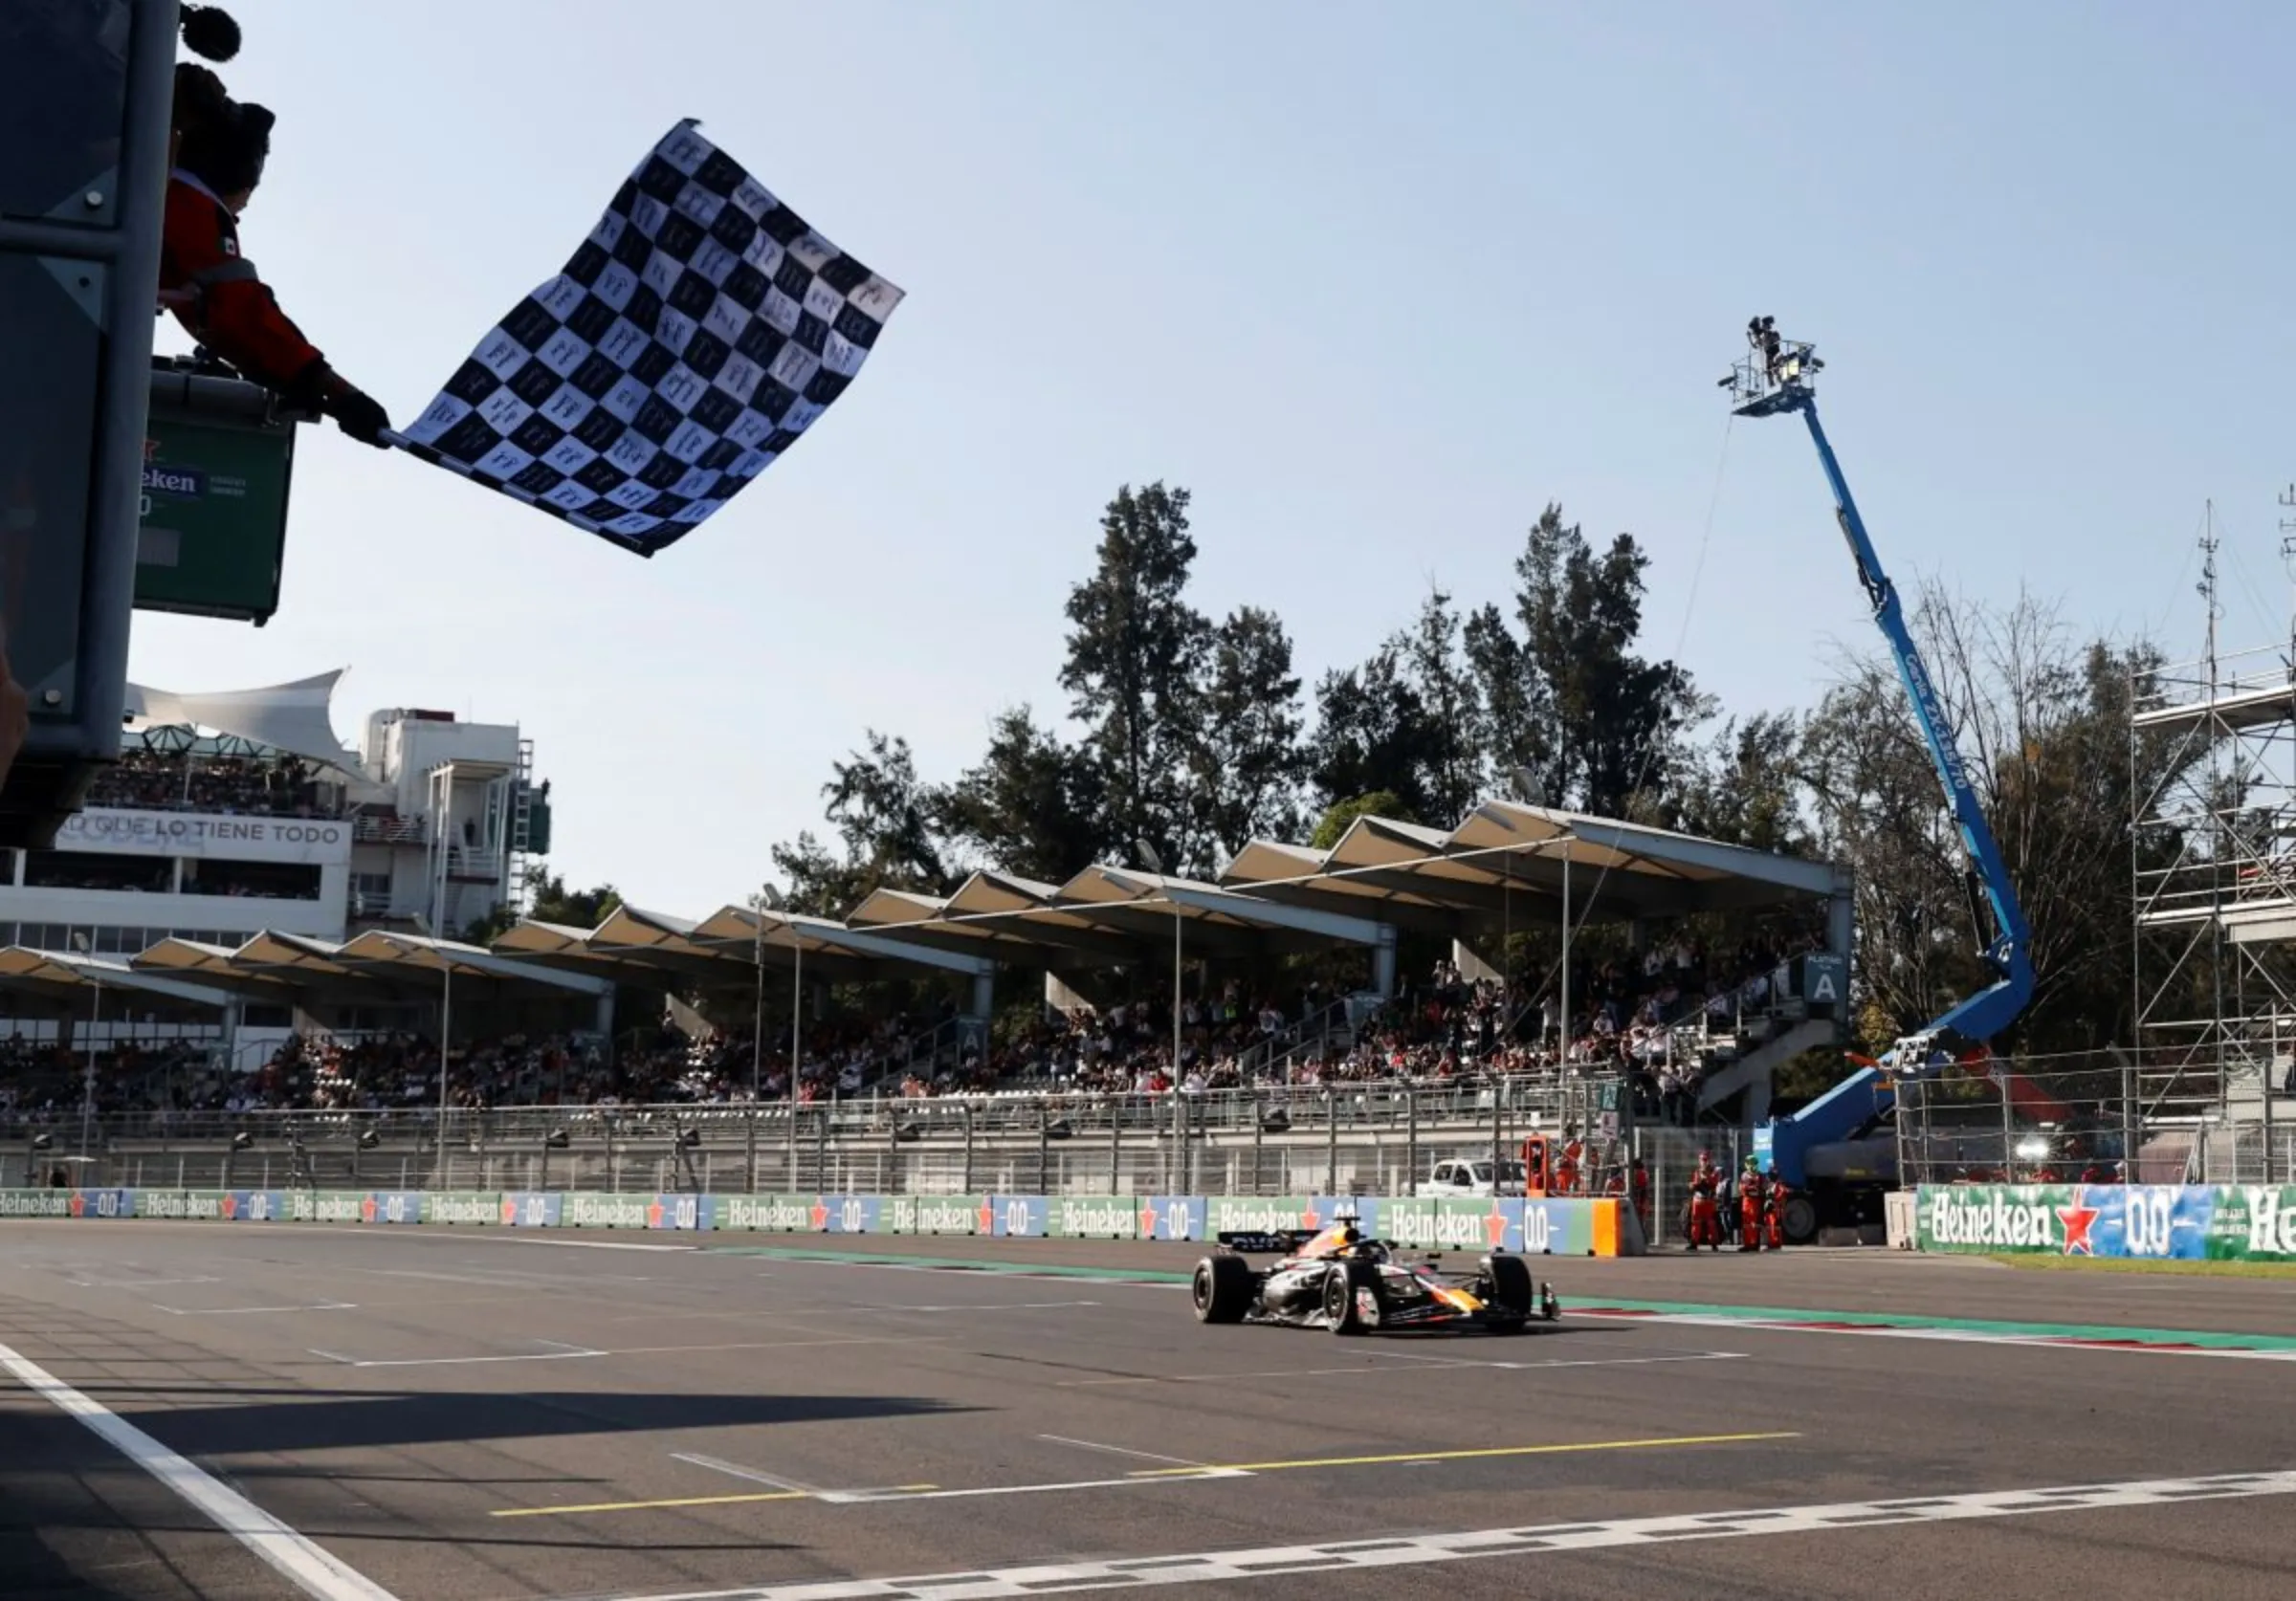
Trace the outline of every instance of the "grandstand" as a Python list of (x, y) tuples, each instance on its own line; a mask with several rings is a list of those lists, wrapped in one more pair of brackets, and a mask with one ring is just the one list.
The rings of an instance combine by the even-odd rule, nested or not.
[[(1329, 851), (1258, 840), (1208, 882), (1100, 864), (1057, 886), (980, 871), (944, 898), (881, 889), (835, 919), (796, 914), (754, 899), (692, 919), (624, 906), (589, 931), (522, 920), (484, 949), (378, 928), (339, 938), (268, 929), (237, 940), (168, 935), (129, 955), (17, 947), (0, 954), (0, 984), (21, 1015), (92, 1016), (106, 992), (150, 1020), (132, 1046), (108, 1036), (101, 1109), (140, 1123), (304, 1109), (386, 1114), (439, 1106), (438, 1039), (453, 1042), (444, 1089), (449, 1106), (922, 1102), (968, 1093), (1153, 1096), (1406, 1082), (1426, 1086), (1623, 1084), (1645, 1118), (1758, 1120), (1777, 1064), (1836, 1035), (1849, 933), (1847, 877), (1837, 867), (1580, 815), (1493, 800), (1446, 830), (1362, 818)], [(1501, 978), (1510, 934), (1627, 924), (1634, 958), (1571, 961), (1523, 989)], [(61, 1022), (24, 1049), (50, 1064), (51, 1090), (0, 1106), (0, 1129), (65, 1122), (79, 1109), (65, 1082), (72, 1035)], [(1713, 911), (1767, 916), (1770, 934), (1710, 953), (1679, 930), (1679, 920)], [(1031, 1025), (990, 1038), (1001, 986), (1040, 986), (1044, 1003)], [(292, 1019), (292, 1032), (250, 1026), (257, 1017)], [(1312, 973), (1275, 960), (1321, 954)]]
[[(259, 941), (308, 940), (339, 945), (369, 930), (447, 932), (486, 917), (517, 894), (526, 856), (548, 848), (547, 794), (532, 785), (532, 748), (515, 726), (470, 724), (434, 711), (380, 711), (366, 717), (359, 749), (345, 747), (331, 724), (337, 673), (235, 693), (186, 694), (132, 687), (119, 763), (99, 773), (83, 809), (65, 822), (53, 849), (12, 852), (0, 866), (0, 946), (13, 947), (15, 1007), (0, 1007), (0, 1030), (33, 1046), (112, 1045), (161, 1039), (268, 1052), (299, 1029), (293, 992), (277, 987), (246, 998), (227, 1016), (211, 975), (188, 976), (177, 962), (131, 964), (152, 951), (191, 946), (235, 952)], [(85, 972), (83, 1005), (58, 1006), (59, 974)], [(185, 1020), (188, 983), (208, 1006), (204, 1023)]]

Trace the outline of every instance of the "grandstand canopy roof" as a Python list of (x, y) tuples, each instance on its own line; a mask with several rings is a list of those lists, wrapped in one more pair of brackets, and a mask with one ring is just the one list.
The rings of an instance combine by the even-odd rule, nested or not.
[(766, 966), (787, 968), (802, 960), (807, 970), (836, 980), (882, 976), (890, 968), (907, 966), (973, 976), (990, 971), (992, 964), (980, 954), (922, 949), (820, 917), (728, 905), (699, 923), (626, 905), (615, 910), (593, 931), (528, 921), (518, 925), (493, 943), (493, 951), (543, 965), (627, 982), (684, 977), (706, 983), (752, 983), (762, 935)]
[(187, 693), (129, 685), (124, 707), (131, 728), (183, 725), (205, 728), (355, 772), (358, 755), (346, 748), (332, 727), (329, 703), (343, 669), (309, 678), (256, 690)]
[(497, 955), (480, 947), (375, 930), (344, 944), (279, 932), (262, 932), (234, 948), (180, 939), (162, 940), (129, 961), (131, 971), (275, 1001), (291, 1001), (298, 993), (355, 994), (377, 987), (428, 993), (450, 973), (455, 978), (486, 981), (547, 995), (604, 995), (611, 991), (610, 981)]
[(848, 921), (917, 945), (986, 953), (1005, 961), (1073, 967), (1138, 960), (1146, 945), (1161, 950), (1171, 938), (1175, 914), (1184, 921), (1183, 943), (1197, 954), (1380, 943), (1380, 923), (1353, 911), (1321, 911), (1237, 893), (1217, 885), (1122, 866), (1095, 865), (1057, 888), (999, 873), (977, 872), (947, 898), (881, 888), (850, 910)]
[(1847, 883), (1838, 866), (1558, 809), (1490, 800), (1475, 808), (1451, 831), (1364, 816), (1326, 853), (1275, 842), (1253, 842), (1222, 873), (1223, 886), (1299, 905), (1348, 910), (1425, 929), (1455, 928), (1462, 917), (1480, 922), (1559, 914), (1566, 861), (1575, 915), (1608, 921), (1754, 907), (1831, 894)]
[(1369, 817), (1358, 819), (1331, 850), (1260, 840), (1239, 852), (1216, 884), (1104, 863), (1056, 886), (997, 871), (976, 871), (947, 895), (880, 888), (838, 920), (727, 905), (699, 923), (626, 905), (592, 931), (524, 921), (493, 944), (497, 954), (592, 975), (750, 983), (761, 941), (767, 965), (786, 967), (801, 950), (806, 970), (832, 978), (875, 976), (902, 966), (981, 976), (1000, 963), (1065, 969), (1127, 963), (1169, 952), (1176, 917), (1191, 956), (1388, 943), (1394, 926), (1449, 934), (1558, 914), (1566, 864), (1576, 913), (1603, 920), (1657, 917), (1831, 895), (1847, 884), (1838, 867), (1580, 814), (1495, 800), (1477, 807), (1452, 830)]
[(65, 1009), (88, 1006), (99, 989), (136, 995), (142, 1003), (162, 1011), (220, 1012), (231, 1002), (233, 994), (223, 988), (138, 970), (122, 961), (73, 953), (52, 953), (22, 947), (0, 949), (0, 993), (38, 999)]

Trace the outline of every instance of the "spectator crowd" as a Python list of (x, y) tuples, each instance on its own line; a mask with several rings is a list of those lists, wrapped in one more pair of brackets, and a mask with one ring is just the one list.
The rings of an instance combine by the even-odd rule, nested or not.
[(336, 816), (340, 811), (336, 786), (320, 781), (313, 765), (291, 754), (275, 759), (168, 749), (154, 745), (132, 745), (123, 749), (118, 763), (99, 773), (86, 802), (92, 806), (144, 810), (190, 811), (210, 814), (310, 818)]
[[(997, 1039), (945, 1003), (936, 1012), (826, 1017), (810, 1025), (793, 1076), (786, 1023), (768, 1019), (762, 1049), (746, 1025), (716, 1030), (692, 1013), (620, 1037), (514, 1035), (457, 1043), (447, 1060), (446, 1097), (453, 1108), (748, 1103), (795, 1097), (801, 1104), (873, 1093), (910, 1098), (987, 1092), (1195, 1093), (1256, 1085), (1309, 1086), (1386, 1082), (1476, 1085), (1506, 1077), (1625, 1080), (1643, 1117), (1690, 1124), (1704, 1075), (1716, 1061), (1759, 1042), (1771, 1028), (1774, 974), (1816, 938), (1794, 930), (1716, 949), (1685, 937), (1574, 970), (1567, 1020), (1559, 989), (1513, 989), (1444, 961), (1386, 1001), (1312, 978), (1279, 991), (1230, 978), (1181, 1001), (1176, 1057), (1170, 988), (1154, 988), (1098, 1008), (1049, 1009)], [(336, 1037), (315, 1032), (290, 1039), (254, 1069), (235, 1069), (208, 1048), (119, 1046), (97, 1055), (97, 1108), (162, 1115), (283, 1109), (430, 1109), (440, 1099), (440, 1056), (435, 1041), (408, 1033)], [(76, 1056), (16, 1040), (0, 1056), (0, 1129), (77, 1118), (83, 1090)]]

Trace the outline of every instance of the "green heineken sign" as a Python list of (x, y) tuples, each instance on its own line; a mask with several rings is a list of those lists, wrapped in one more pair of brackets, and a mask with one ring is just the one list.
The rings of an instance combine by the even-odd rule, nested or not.
[(134, 603), (137, 608), (264, 623), (277, 607), (286, 534), (294, 438), (293, 425), (248, 421), (188, 420), (166, 414), (156, 404), (147, 425)]

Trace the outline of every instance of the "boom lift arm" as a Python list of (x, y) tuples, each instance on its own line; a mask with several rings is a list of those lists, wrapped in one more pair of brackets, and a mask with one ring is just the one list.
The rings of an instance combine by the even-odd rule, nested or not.
[(1751, 354), (1726, 380), (1735, 415), (1753, 417), (1799, 413), (1805, 423), (1835, 500), (1837, 517), (1881, 631), (1887, 640), (1928, 751), (1953, 809), (1962, 848), (1990, 910), (1994, 934), (1982, 953), (1995, 982), (1954, 1005), (1920, 1032), (1895, 1042), (1884, 1064), (1905, 1074), (1984, 1044), (2004, 1032), (2028, 1005), (2034, 985), (2028, 928), (1991, 827), (1951, 734), (1931, 676), (1908, 626), (1899, 595), (1884, 570), (1819, 416), (1811, 380), (1823, 367), (1809, 342), (1779, 340), (1770, 317), (1755, 318), (1747, 329)]

